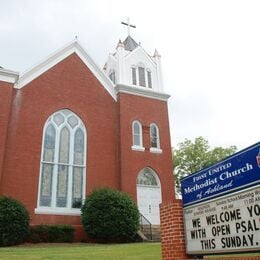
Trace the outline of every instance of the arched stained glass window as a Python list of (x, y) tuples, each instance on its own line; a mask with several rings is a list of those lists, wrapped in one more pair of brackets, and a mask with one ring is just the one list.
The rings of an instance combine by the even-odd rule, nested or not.
[(144, 168), (139, 174), (137, 178), (137, 183), (138, 185), (155, 186), (160, 186), (159, 181), (157, 176), (153, 170), (149, 168)]
[(84, 125), (80, 118), (71, 111), (65, 108), (64, 110), (58, 111), (49, 117), (45, 124), (43, 132), (43, 142), (39, 188), (38, 209), (49, 209), (49, 212), (56, 211), (62, 212), (62, 210), (67, 211), (79, 210), (81, 207), (83, 198), (85, 197), (86, 175), (86, 130)]

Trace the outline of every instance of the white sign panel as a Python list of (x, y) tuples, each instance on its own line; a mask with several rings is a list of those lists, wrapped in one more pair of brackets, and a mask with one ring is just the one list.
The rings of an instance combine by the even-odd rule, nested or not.
[(188, 254), (201, 254), (243, 251), (256, 250), (260, 250), (260, 187), (258, 186), (240, 192), (213, 200), (207, 203), (202, 203), (198, 205), (184, 208), (184, 213), (186, 237), (186, 249)]

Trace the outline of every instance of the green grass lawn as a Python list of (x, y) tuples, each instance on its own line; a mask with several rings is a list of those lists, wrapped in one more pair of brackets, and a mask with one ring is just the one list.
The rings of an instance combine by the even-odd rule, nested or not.
[(89, 244), (81, 243), (79, 244), (48, 244), (24, 245), (13, 247), (6, 247), (0, 248), (0, 259), (29, 259), (27, 260), (36, 259), (72, 259), (115, 260), (122, 260), (126, 259), (141, 260), (156, 260), (161, 259), (161, 243), (141, 243), (123, 244), (105, 245)]

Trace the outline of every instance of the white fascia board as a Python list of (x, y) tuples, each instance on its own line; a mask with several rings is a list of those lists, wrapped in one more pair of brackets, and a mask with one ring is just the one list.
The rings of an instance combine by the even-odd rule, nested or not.
[(151, 57), (144, 49), (143, 47), (139, 45), (140, 46), (138, 46), (132, 51), (128, 53), (125, 57), (127, 58), (135, 54), (135, 52), (138, 52), (136, 51), (141, 50), (143, 53), (147, 58), (147, 60), (148, 58), (155, 67), (156, 65), (155, 61), (151, 58)]
[(71, 54), (76, 53), (101, 83), (106, 89), (115, 101), (116, 99), (116, 94), (113, 85), (107, 77), (95, 63), (93, 60), (81, 46), (78, 41), (74, 41), (69, 44), (46, 59), (28, 71), (23, 74), (15, 85), (15, 88), (20, 89), (25, 86), (33, 80), (66, 58)]
[(170, 97), (170, 95), (165, 93), (160, 93), (144, 87), (137, 87), (133, 85), (129, 86), (130, 85), (126, 85), (120, 84), (121, 85), (116, 85), (115, 89), (117, 92), (118, 93), (123, 93), (135, 95), (144, 97), (149, 98), (155, 99), (163, 101), (167, 101)]
[(0, 69), (0, 81), (1, 81), (9, 83), (16, 83), (19, 77), (19, 73), (14, 71), (9, 70), (1, 68)]

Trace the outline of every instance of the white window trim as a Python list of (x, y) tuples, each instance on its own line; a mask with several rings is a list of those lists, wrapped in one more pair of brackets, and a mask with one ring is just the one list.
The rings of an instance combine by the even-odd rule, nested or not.
[[(136, 73), (138, 77), (136, 78), (138, 78), (137, 83), (138, 81), (138, 86), (142, 88), (147, 88), (147, 78), (146, 67), (142, 64), (138, 64), (137, 67)], [(139, 68), (143, 68), (144, 70), (144, 81), (145, 85), (143, 86), (140, 85), (140, 79), (139, 81), (140, 77), (139, 72)]]
[(150, 147), (150, 152), (155, 153), (162, 153), (162, 150), (160, 146), (160, 138), (159, 129), (157, 125), (158, 124), (153, 123), (151, 124), (150, 125), (150, 145), (151, 143), (151, 128), (153, 125), (156, 129), (157, 133), (157, 147)]
[[(146, 149), (143, 146), (143, 136), (142, 125), (138, 120), (134, 120), (132, 123), (132, 143), (133, 145), (131, 146), (132, 150), (139, 151), (143, 151)], [(139, 142), (140, 140), (140, 145), (135, 145), (134, 142), (134, 125), (137, 124), (138, 124), (139, 129), (140, 133)]]
[[(137, 76), (138, 73), (137, 72), (138, 69), (137, 66), (133, 65), (131, 67), (131, 75), (130, 73), (131, 77), (131, 85), (135, 86), (139, 86), (139, 80)], [(135, 74), (136, 84), (133, 84), (133, 69), (135, 69)]]
[[(151, 69), (146, 67), (143, 63), (140, 62), (136, 64), (138, 65), (133, 65), (130, 67), (131, 71), (131, 85), (137, 87), (144, 88), (153, 89), (153, 81), (152, 72)], [(139, 67), (143, 68), (144, 70), (144, 74), (145, 86), (140, 86), (139, 75)], [(132, 71), (133, 67), (135, 70), (136, 84), (137, 85), (133, 84), (133, 80)], [(148, 72), (150, 72), (151, 74), (151, 87), (149, 87), (148, 80)]]
[(42, 207), (38, 207), (34, 209), (35, 214), (58, 215), (63, 215), (80, 216), (81, 214), (81, 210), (79, 209), (74, 209), (60, 208)]
[[(41, 179), (42, 179), (42, 163), (47, 163), (43, 161), (44, 143), (45, 134), (46, 130), (49, 125), (50, 118), (55, 116), (55, 115), (63, 110), (60, 110), (53, 113), (46, 121), (43, 130), (42, 142), (41, 153), (40, 172), (38, 188), (37, 207), (34, 212), (37, 214), (42, 214), (65, 215), (80, 215), (80, 209), (74, 208), (69, 207), (71, 203), (72, 192), (68, 184), (68, 206), (66, 207), (55, 207), (56, 202), (57, 180), (57, 169), (54, 173), (52, 185), (52, 193), (51, 206), (49, 207), (44, 206), (40, 206)], [(83, 122), (76, 114), (72, 112), (80, 121), (81, 125), (80, 127), (75, 127), (70, 133), (71, 142), (70, 146), (74, 148), (74, 139), (71, 138), (72, 131), (75, 135), (76, 130), (80, 128), (83, 130), (85, 139), (84, 152), (84, 160), (83, 165), (78, 166), (84, 168), (83, 169), (83, 181), (82, 194), (83, 202), (86, 195), (86, 162), (87, 136), (87, 132)], [(70, 174), (71, 169), (73, 166), (77, 166), (70, 162), (68, 165), (69, 166), (68, 175), (69, 181), (72, 186), (72, 174)], [(52, 123), (56, 131), (55, 130), (56, 138), (55, 136), (56, 143), (60, 143), (60, 137), (58, 133), (56, 124)], [(59, 127), (60, 131), (65, 126), (69, 127), (64, 121)], [(59, 149), (56, 149), (54, 153), (54, 158), (58, 158)], [(69, 158), (73, 158), (73, 149), (69, 150), (70, 155)], [(58, 167), (57, 162), (52, 162), (54, 167)]]
[[(146, 70), (146, 74), (145, 72), (146, 76), (147, 84), (147, 88), (152, 89), (153, 89), (153, 85), (152, 74), (151, 70), (148, 68)], [(148, 73), (150, 73), (151, 79), (151, 86), (149, 86)]]

